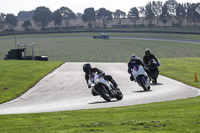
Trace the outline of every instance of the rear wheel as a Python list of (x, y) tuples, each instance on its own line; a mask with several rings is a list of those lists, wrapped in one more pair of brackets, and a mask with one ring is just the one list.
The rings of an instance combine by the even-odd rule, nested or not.
[(109, 91), (104, 85), (100, 84), (101, 85), (98, 85), (97, 89), (96, 89), (103, 99), (107, 101), (107, 102), (111, 101), (111, 95), (110, 97)]

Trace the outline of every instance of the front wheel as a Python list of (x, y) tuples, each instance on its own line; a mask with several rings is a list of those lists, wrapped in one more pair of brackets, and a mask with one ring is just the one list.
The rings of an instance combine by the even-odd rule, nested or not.
[(157, 84), (157, 79), (155, 79), (151, 82), (153, 82), (153, 84)]
[(148, 85), (147, 90), (150, 90), (150, 86), (149, 87)]
[(115, 97), (117, 100), (121, 100), (123, 97), (123, 95), (119, 88), (117, 88), (117, 93)]
[(100, 94), (102, 98), (108, 102), (112, 101), (111, 100), (111, 97), (109, 93), (109, 90), (103, 85), (101, 84), (97, 86), (96, 91)]
[(153, 84), (157, 84), (157, 82), (158, 72), (156, 71), (152, 72), (151, 71), (151, 76)]
[(144, 76), (139, 76), (138, 78), (137, 76), (137, 81), (141, 86), (144, 90), (145, 91), (147, 91), (147, 88), (145, 87), (145, 83), (144, 79), (145, 81)]

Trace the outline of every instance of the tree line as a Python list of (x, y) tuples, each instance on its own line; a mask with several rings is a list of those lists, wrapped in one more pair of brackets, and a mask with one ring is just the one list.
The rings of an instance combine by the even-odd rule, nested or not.
[[(168, 0), (164, 2), (158, 1), (153, 1), (148, 3), (142, 7), (135, 7), (131, 8), (129, 12), (127, 13), (119, 9), (113, 12), (103, 8), (96, 10), (93, 8), (86, 8), (83, 14), (80, 13), (76, 14), (70, 9), (67, 7), (62, 7), (53, 12), (51, 12), (49, 8), (42, 6), (43, 7), (38, 7), (33, 11), (29, 12), (29, 17), (43, 30), (49, 23), (53, 21), (56, 27), (60, 27), (64, 21), (66, 27), (70, 26), (69, 25), (69, 21), (73, 19), (80, 18), (87, 24), (89, 28), (95, 27), (97, 20), (100, 20), (103, 28), (106, 28), (108, 23), (114, 19), (117, 21), (117, 27), (123, 26), (123, 20), (128, 19), (132, 22), (134, 26), (137, 26), (137, 21), (141, 19), (143, 27), (145, 21), (148, 22), (148, 26), (152, 26), (154, 21), (156, 20), (156, 25), (159, 26), (161, 21), (166, 27), (166, 24), (171, 22), (171, 25), (181, 26), (184, 20), (188, 23), (186, 24), (193, 23), (195, 27), (195, 25), (200, 22), (200, 3), (179, 3), (175, 0)], [(17, 17), (12, 14), (8, 14), (0, 13), (0, 29), (4, 29), (5, 25), (11, 30), (12, 30), (18, 25), (18, 21)], [(24, 21), (22, 27), (27, 30), (32, 26), (30, 19)], [(26, 16), (26, 12), (20, 12), (25, 14)]]

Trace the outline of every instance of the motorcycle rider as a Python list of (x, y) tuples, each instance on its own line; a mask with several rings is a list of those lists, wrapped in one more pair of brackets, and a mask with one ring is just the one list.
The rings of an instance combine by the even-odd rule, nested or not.
[(133, 54), (130, 56), (130, 60), (128, 64), (128, 72), (131, 76), (130, 75), (130, 80), (133, 81), (135, 80), (132, 74), (132, 69), (133, 71), (134, 66), (139, 65), (140, 65), (145, 69), (146, 69), (145, 64), (138, 58), (137, 57), (135, 54)]
[[(154, 54), (152, 54), (150, 49), (148, 48), (146, 49), (145, 50), (145, 55), (143, 57), (143, 61), (144, 63), (148, 68), (148, 64), (150, 60), (155, 60), (157, 64), (158, 68), (159, 67), (159, 63), (157, 59)], [(159, 72), (158, 69), (157, 71)]]
[[(99, 68), (92, 68), (90, 64), (88, 63), (86, 64), (83, 65), (83, 70), (85, 73), (85, 77), (87, 85), (88, 84), (89, 76), (92, 75), (97, 72), (98, 74), (104, 76), (104, 79), (109, 81), (113, 84), (114, 88), (117, 88), (118, 85), (117, 84), (113, 79), (111, 75), (104, 75), (106, 74), (102, 72), (104, 71), (97, 69)], [(88, 85), (88, 89), (89, 88), (92, 87)], [(91, 93), (94, 95), (94, 92)]]

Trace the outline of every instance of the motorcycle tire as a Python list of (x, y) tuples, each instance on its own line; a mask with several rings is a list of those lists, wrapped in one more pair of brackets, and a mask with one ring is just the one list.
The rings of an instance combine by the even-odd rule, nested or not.
[(157, 79), (155, 79), (151, 82), (153, 82), (153, 84), (157, 84)]
[(146, 90), (150, 90), (150, 86), (146, 88), (148, 89)]
[(156, 71), (154, 72), (152, 72), (151, 75), (153, 84), (157, 84), (157, 82), (158, 72)]
[(96, 91), (100, 94), (102, 98), (108, 102), (109, 102), (111, 101), (111, 97), (109, 93), (109, 91), (105, 86), (100, 84), (99, 86), (98, 84), (98, 88), (97, 86)]
[(147, 91), (147, 87), (146, 89), (145, 84), (142, 78), (143, 78), (143, 76), (139, 76), (138, 78), (137, 76), (137, 82), (139, 82), (141, 86), (144, 90), (145, 91)]
[(115, 97), (117, 100), (121, 100), (123, 97), (123, 95), (119, 88), (117, 88), (117, 93)]

